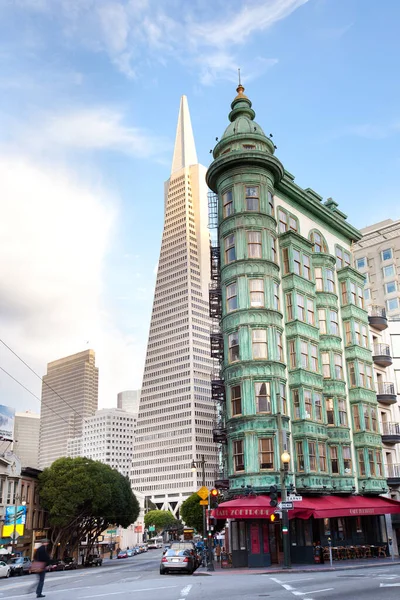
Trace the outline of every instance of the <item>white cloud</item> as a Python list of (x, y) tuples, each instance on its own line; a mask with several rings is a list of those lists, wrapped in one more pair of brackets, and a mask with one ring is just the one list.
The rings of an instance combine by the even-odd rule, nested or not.
[[(143, 350), (139, 344), (119, 331), (103, 307), (103, 266), (111, 240), (117, 216), (114, 198), (98, 185), (85, 185), (76, 180), (71, 172), (51, 166), (41, 165), (24, 158), (0, 155), (0, 206), (2, 217), (0, 221), (0, 323), (1, 337), (19, 354), (41, 374), (45, 372), (46, 362), (92, 346), (95, 350), (101, 372), (102, 404), (113, 404), (117, 391), (140, 381)], [(40, 383), (27, 381), (28, 371), (1, 347), (1, 364), (40, 396)], [(0, 374), (4, 402), (11, 398), (19, 408), (31, 406), (31, 397), (6, 378), (5, 374)], [(133, 365), (139, 365), (136, 372)]]

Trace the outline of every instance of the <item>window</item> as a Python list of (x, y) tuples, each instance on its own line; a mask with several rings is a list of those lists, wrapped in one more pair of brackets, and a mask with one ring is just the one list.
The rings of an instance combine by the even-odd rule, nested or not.
[(336, 247), (336, 263), (337, 269), (338, 269), (342, 268), (343, 264), (343, 252), (341, 248), (337, 246)]
[(359, 362), (358, 364), (359, 366), (360, 387), (366, 387), (366, 383), (365, 370), (364, 363)]
[(337, 353), (334, 353), (335, 376), (336, 379), (342, 380), (343, 378), (343, 373), (342, 358), (341, 354)]
[(353, 304), (357, 305), (357, 291), (356, 286), (352, 281), (350, 284), (351, 302)]
[(394, 298), (386, 301), (387, 310), (390, 311), (395, 310), (399, 308), (399, 303), (398, 298)]
[(276, 332), (277, 348), (277, 355), (278, 359), (280, 362), (284, 362), (283, 348), (282, 333), (278, 331)]
[(392, 293), (397, 291), (397, 285), (396, 281), (392, 281), (385, 284), (385, 293), (388, 294)]
[(319, 470), (322, 472), (326, 472), (327, 470), (326, 455), (326, 446), (323, 442), (318, 444), (319, 464)]
[(234, 466), (235, 472), (242, 471), (244, 471), (244, 457), (243, 444), (243, 440), (237, 440), (233, 442), (233, 448)]
[(334, 274), (333, 270), (329, 269), (326, 269), (327, 289), (328, 293), (329, 292), (335, 293), (335, 285)]
[(326, 244), (321, 235), (319, 232), (315, 231), (311, 233), (310, 238), (314, 245), (313, 251), (317, 253), (326, 252), (327, 252), (327, 249)]
[(267, 330), (261, 329), (254, 329), (252, 333), (252, 337), (253, 359), (268, 359), (267, 350)]
[(273, 442), (273, 438), (260, 438), (259, 441), (259, 455), (260, 469), (264, 469), (273, 470), (274, 468), (274, 459)]
[(309, 461), (310, 472), (311, 471), (315, 471), (317, 470), (316, 451), (316, 443), (313, 441), (308, 441)]
[(369, 389), (373, 389), (372, 370), (371, 366), (370, 365), (366, 365), (366, 378), (367, 388)]
[(312, 325), (315, 325), (314, 303), (314, 301), (310, 299), (307, 299), (307, 322)]
[(349, 252), (344, 251), (343, 256), (343, 258), (345, 266), (351, 266), (351, 257)]
[(392, 249), (386, 249), (381, 252), (381, 257), (382, 261), (384, 261), (389, 260), (393, 258), (393, 254)]
[(383, 274), (386, 279), (388, 277), (392, 277), (396, 274), (395, 273), (394, 265), (388, 265), (390, 266), (383, 267)]
[(382, 465), (382, 453), (380, 450), (376, 450), (376, 474), (379, 478), (380, 477), (384, 475)]
[(364, 452), (362, 449), (357, 452), (358, 457), (359, 475), (361, 476), (365, 476), (366, 474), (365, 465)]
[(330, 333), (333, 335), (339, 335), (338, 315), (337, 311), (334, 310), (330, 310)]
[(232, 234), (225, 238), (225, 263), (228, 264), (236, 260), (235, 238), (235, 234)]
[(319, 367), (318, 360), (318, 350), (317, 345), (314, 344), (310, 344), (311, 358), (311, 370), (315, 372), (318, 372)]
[(332, 474), (338, 474), (339, 472), (338, 457), (338, 447), (336, 446), (330, 446), (330, 458), (331, 470)]
[(287, 415), (287, 403), (286, 392), (286, 388), (285, 384), (281, 383), (280, 384), (280, 391), (281, 409), (283, 414)]
[(271, 255), (272, 261), (276, 263), (277, 261), (276, 245), (276, 241), (275, 237), (271, 236), (270, 240), (271, 246)]
[(228, 190), (230, 191), (225, 192), (222, 197), (223, 199), (223, 213), (224, 219), (232, 214), (233, 214), (233, 197), (232, 190)]
[(294, 231), (298, 231), (298, 223), (297, 219), (290, 215), (289, 216), (289, 228)]
[(321, 355), (323, 371), (323, 377), (327, 379), (331, 377), (330, 370), (330, 357), (328, 352), (322, 352)]
[(305, 414), (305, 418), (307, 419), (311, 419), (312, 417), (312, 394), (310, 390), (304, 390), (304, 396)]
[(371, 426), (369, 410), (368, 406), (363, 406), (364, 421), (365, 429), (369, 431), (371, 430)]
[(262, 236), (260, 231), (247, 231), (248, 241), (248, 258), (262, 258)]
[(326, 403), (327, 421), (328, 425), (335, 425), (334, 407), (334, 403), (333, 398), (326, 398)]
[(361, 332), (360, 323), (356, 322), (354, 322), (354, 327), (356, 343), (357, 345), (361, 345)]
[(300, 472), (304, 471), (304, 459), (303, 442), (299, 440), (296, 444), (297, 465), (297, 470)]
[(371, 407), (370, 412), (371, 419), (371, 423), (372, 431), (376, 432), (377, 434), (378, 430), (377, 417), (375, 408)]
[(288, 218), (287, 213), (280, 209), (278, 211), (279, 228), (279, 232), (282, 233), (286, 232), (288, 229)]
[(350, 321), (346, 321), (344, 322), (345, 330), (345, 342), (346, 346), (351, 345), (352, 343), (351, 329), (351, 325)]
[(320, 421), (322, 421), (322, 395), (318, 392), (314, 392), (314, 416), (315, 420)]
[(367, 261), (366, 257), (364, 257), (356, 260), (356, 265), (358, 270), (359, 270), (363, 269), (367, 267)]
[(369, 289), (364, 289), (364, 299), (365, 301), (369, 301), (371, 298), (371, 290)]
[(306, 369), (310, 368), (309, 367), (308, 356), (308, 343), (304, 341), (301, 341), (301, 368)]
[(293, 369), (297, 367), (296, 353), (295, 340), (291, 340), (289, 343), (289, 349), (290, 363), (290, 367)]
[(348, 474), (352, 472), (352, 467), (351, 450), (350, 446), (342, 446), (343, 459), (344, 471), (347, 475)]
[(256, 410), (257, 413), (271, 413), (270, 387), (270, 382), (256, 382), (255, 385)]
[(297, 294), (297, 319), (304, 322), (305, 320), (305, 311), (304, 304), (305, 300), (303, 295), (299, 294)]
[(363, 288), (359, 286), (357, 287), (358, 295), (358, 305), (360, 308), (364, 308), (364, 301)]
[(306, 279), (311, 280), (310, 257), (306, 254), (304, 254), (302, 255), (303, 265), (303, 277)]
[(372, 450), (368, 450), (368, 458), (370, 475), (372, 477), (376, 476), (375, 475), (375, 468), (374, 451)]
[(284, 248), (282, 249), (283, 267), (283, 272), (284, 274), (288, 274), (290, 271), (289, 261), (289, 257), (288, 248)]
[(353, 407), (353, 413), (354, 429), (357, 431), (361, 430), (360, 423), (359, 407), (356, 405), (355, 405)]
[(289, 321), (293, 320), (293, 312), (292, 299), (292, 295), (293, 294), (290, 293), (286, 294), (286, 304), (287, 320)]
[(251, 211), (255, 211), (259, 212), (260, 208), (259, 197), (259, 188), (257, 187), (247, 187), (245, 188), (246, 192), (246, 210)]
[(235, 282), (226, 286), (226, 296), (227, 312), (230, 312), (237, 309), (238, 308), (237, 297), (237, 283)]
[(294, 413), (294, 418), (296, 419), (300, 419), (300, 406), (299, 391), (298, 389), (294, 389), (292, 390), (292, 394)]
[(323, 291), (323, 285), (322, 268), (318, 267), (317, 266), (314, 270), (315, 274), (315, 278), (316, 288), (317, 291)]
[(327, 333), (326, 320), (326, 314), (325, 309), (318, 309), (318, 318), (319, 324), (320, 334), (325, 334)]
[(300, 253), (298, 250), (294, 249), (293, 250), (293, 257), (294, 273), (298, 275), (301, 275), (301, 266)]
[(361, 329), (362, 331), (362, 343), (363, 347), (368, 348), (368, 331), (367, 326), (364, 325), (363, 324)]
[(355, 364), (354, 362), (350, 362), (348, 363), (349, 375), (350, 383), (350, 387), (356, 387), (356, 381), (355, 368)]
[(241, 415), (242, 413), (241, 393), (241, 389), (240, 384), (239, 386), (235, 386), (231, 388), (231, 408), (232, 416)]
[(341, 282), (341, 291), (342, 301), (342, 305), (346, 305), (348, 302), (348, 296), (347, 291), (346, 282)]
[(342, 426), (346, 426), (348, 425), (347, 412), (346, 407), (346, 403), (345, 399), (339, 397), (338, 402), (339, 423)]
[(270, 213), (273, 217), (274, 213), (274, 199), (272, 194), (269, 190), (267, 195), (268, 197), (268, 203), (270, 211)]
[(273, 285), (273, 308), (278, 311), (280, 310), (279, 288), (279, 286), (274, 280)]
[(237, 332), (230, 334), (228, 338), (228, 354), (229, 362), (231, 363), (239, 360), (239, 339), (238, 332)]
[(265, 307), (264, 283), (264, 279), (249, 279), (250, 293), (250, 307)]

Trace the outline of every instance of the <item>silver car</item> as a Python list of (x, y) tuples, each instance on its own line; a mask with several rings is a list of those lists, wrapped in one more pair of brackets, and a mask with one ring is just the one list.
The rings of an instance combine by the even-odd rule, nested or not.
[(189, 550), (181, 549), (168, 549), (162, 557), (160, 565), (160, 574), (165, 574), (172, 571), (184, 571), (189, 574), (193, 573), (196, 567), (195, 560), (193, 556)]

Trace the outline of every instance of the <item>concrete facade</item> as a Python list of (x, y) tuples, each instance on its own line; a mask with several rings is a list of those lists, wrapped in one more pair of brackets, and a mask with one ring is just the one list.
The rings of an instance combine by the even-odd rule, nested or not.
[(95, 353), (92, 349), (81, 352), (49, 363), (47, 367), (47, 374), (43, 376), (39, 445), (39, 467), (43, 469), (51, 465), (53, 461), (67, 454), (67, 439), (81, 437), (84, 419), (93, 415), (98, 407), (98, 369), (95, 365)]
[(27, 411), (25, 412), (18, 412), (15, 414), (14, 437), (13, 452), (19, 457), (23, 468), (28, 467), (37, 469), (39, 464), (39, 444), (40, 422), (40, 415)]
[(124, 410), (132, 413), (136, 415), (136, 419), (138, 414), (141, 390), (128, 390), (118, 393), (117, 398), (117, 407)]

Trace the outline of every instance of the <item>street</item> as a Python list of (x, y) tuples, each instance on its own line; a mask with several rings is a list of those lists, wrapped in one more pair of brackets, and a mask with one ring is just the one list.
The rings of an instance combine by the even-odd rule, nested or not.
[[(129, 559), (105, 561), (102, 567), (82, 570), (51, 573), (46, 576), (44, 593), (49, 600), (83, 600), (95, 598), (103, 599), (130, 600), (142, 598), (149, 600), (202, 600), (206, 597), (212, 597), (221, 600), (240, 600), (264, 598), (268, 597), (280, 600), (293, 600), (296, 596), (304, 600), (352, 600), (362, 594), (363, 599), (398, 600), (400, 590), (400, 565), (354, 569), (349, 571), (265, 574), (228, 570), (210, 576), (200, 571), (194, 576), (176, 574), (163, 576), (159, 575), (159, 566), (161, 551), (152, 551)], [(0, 599), (35, 597), (33, 588), (37, 578), (32, 575), (0, 580)]]

